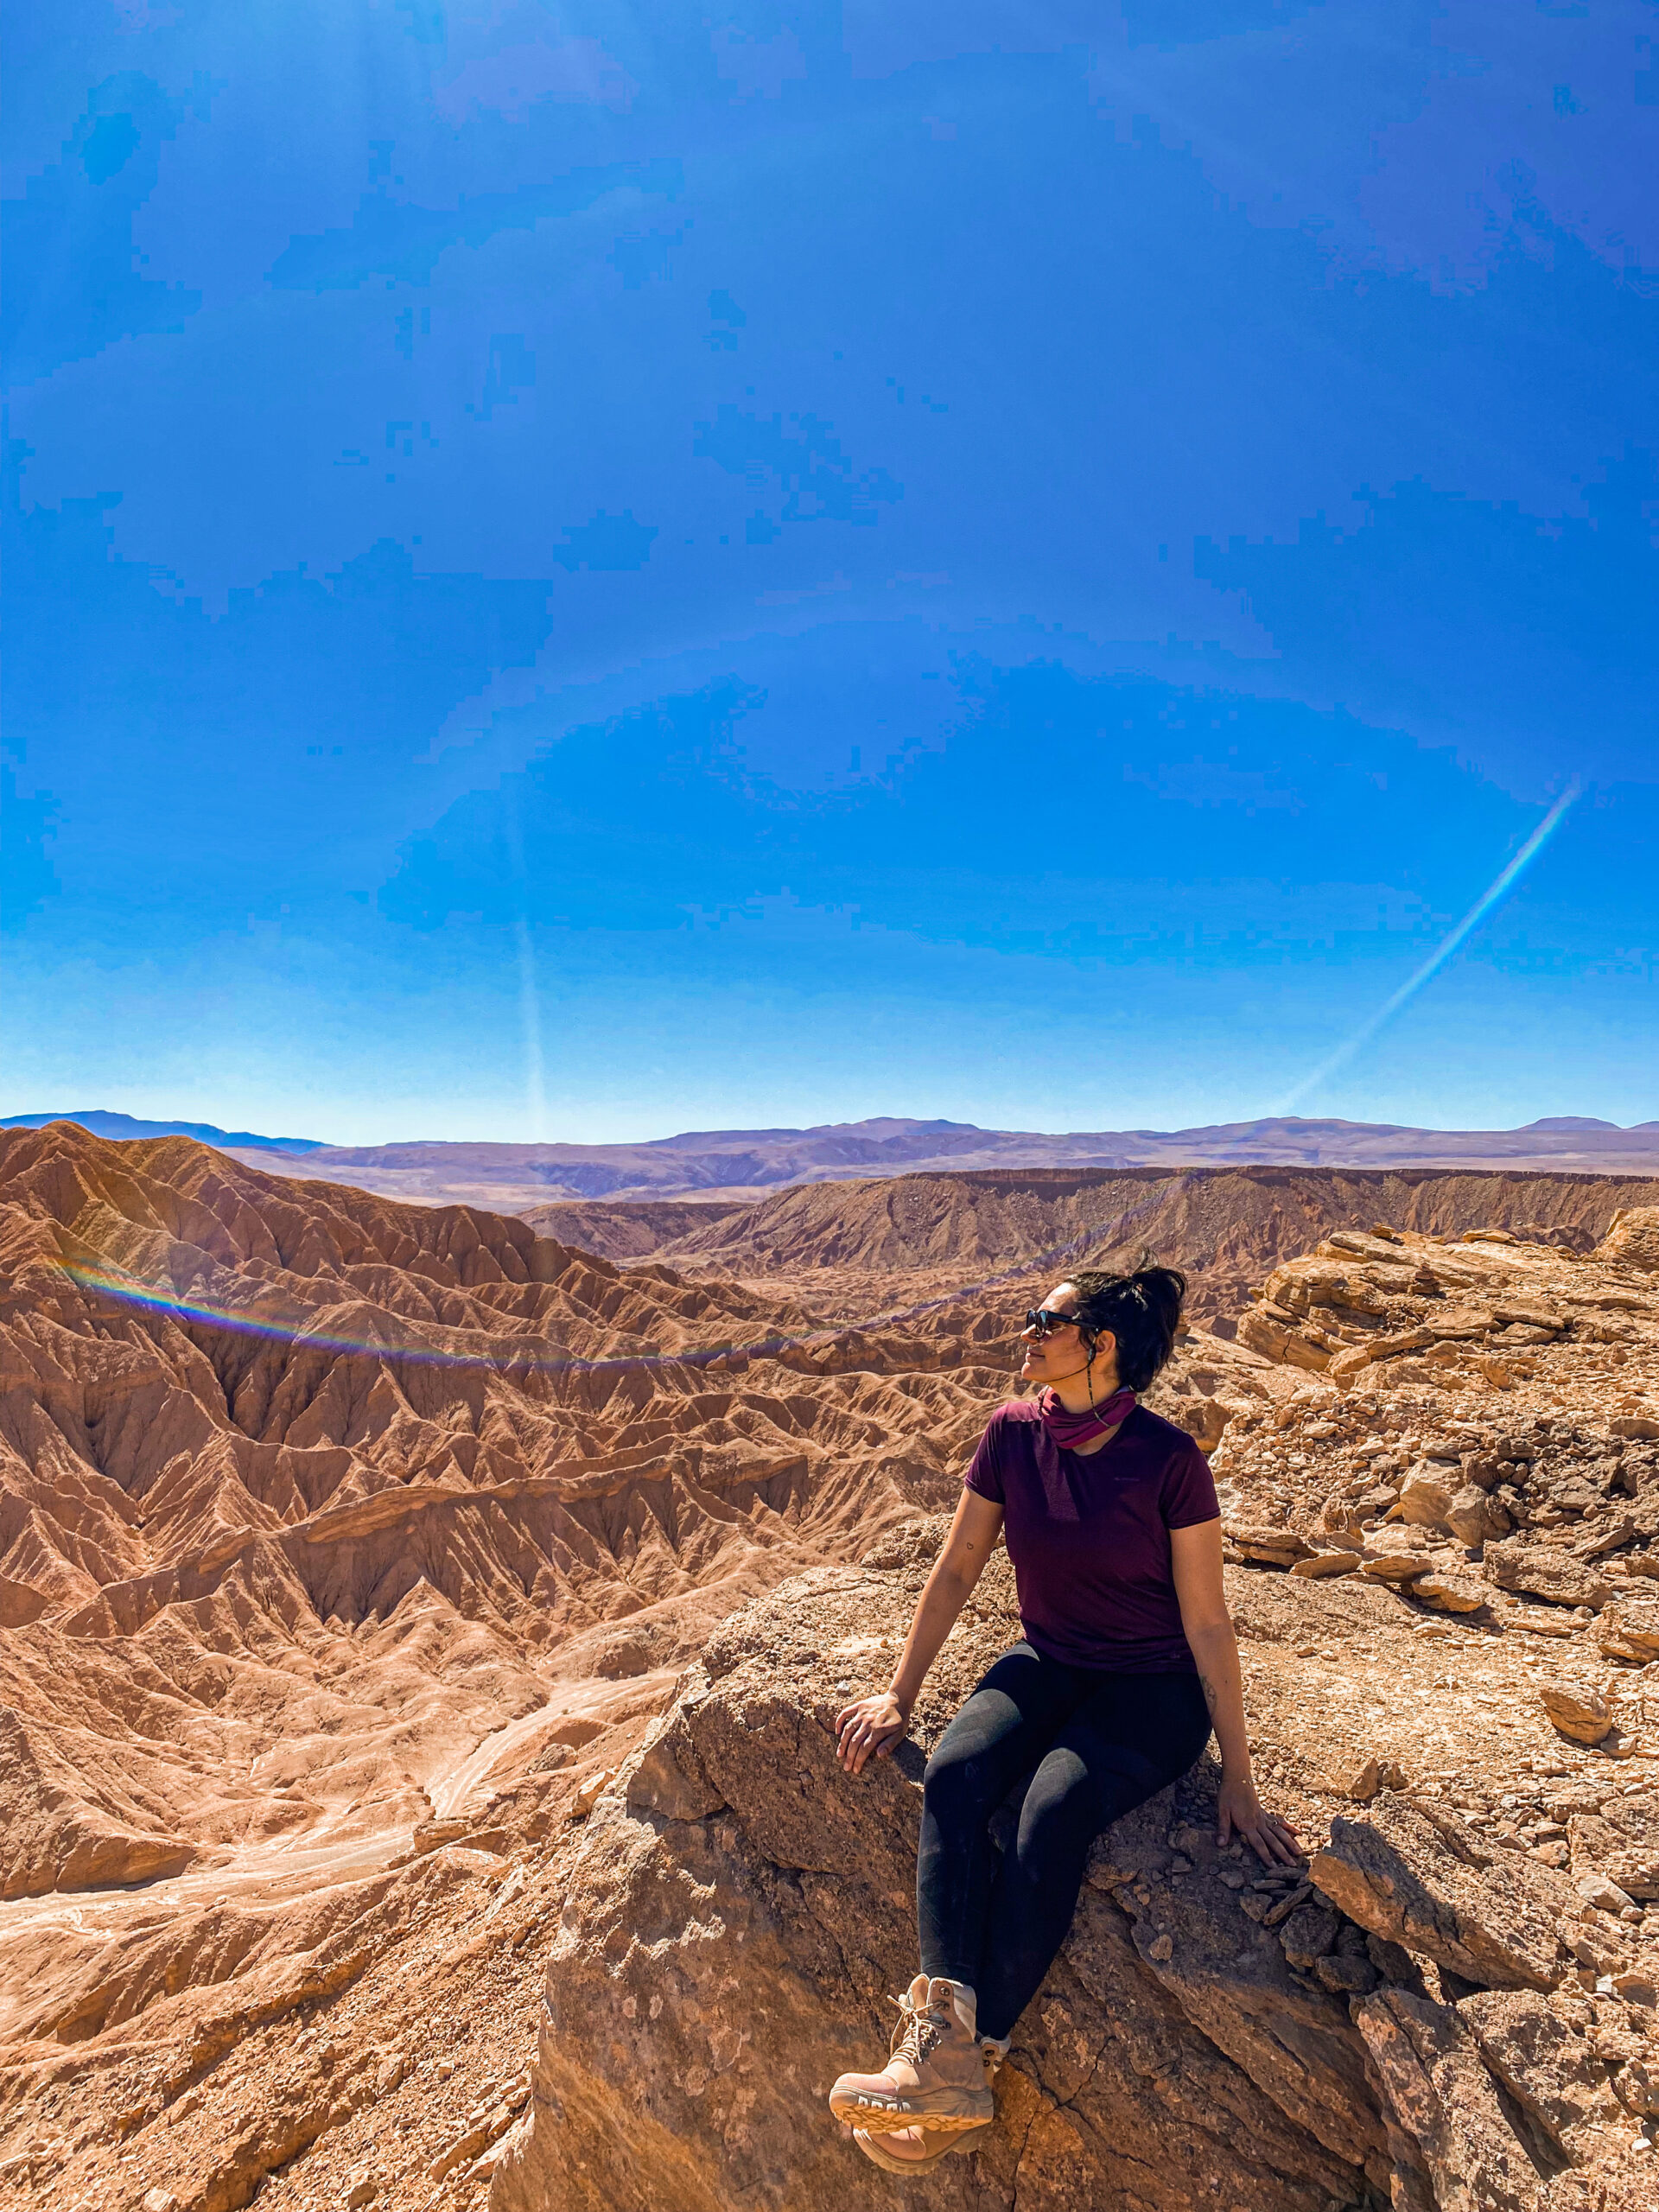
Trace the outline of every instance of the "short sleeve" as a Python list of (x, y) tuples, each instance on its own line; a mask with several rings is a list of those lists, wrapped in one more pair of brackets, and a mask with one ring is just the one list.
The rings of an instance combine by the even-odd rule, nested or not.
[(1176, 1530), (1220, 1517), (1220, 1504), (1208, 1461), (1194, 1445), (1173, 1454), (1165, 1477), (1162, 1502), (1163, 1516), (1166, 1528)]
[(987, 1426), (963, 1478), (964, 1486), (998, 1506), (1005, 1504), (1003, 1464), (1003, 1441), (1004, 1422), (1000, 1413), (994, 1414)]

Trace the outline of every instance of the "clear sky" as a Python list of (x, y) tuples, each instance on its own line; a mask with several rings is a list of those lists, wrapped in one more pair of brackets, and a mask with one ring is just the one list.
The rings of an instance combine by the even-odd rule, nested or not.
[[(906, 1112), (1032, 1128), (1172, 1127), (1275, 1110), (1478, 1126), (1565, 1113), (1659, 1117), (1659, 11), (1650, 0), (849, 0), (842, 5), (305, 0), (22, 0), (11, 9), (5, 151), (6, 585), (0, 1112), (93, 1105), (332, 1138), (617, 1138)], [(1428, 960), (1574, 786), (1580, 794), (1503, 896), (1389, 1020), (1311, 1083)]]

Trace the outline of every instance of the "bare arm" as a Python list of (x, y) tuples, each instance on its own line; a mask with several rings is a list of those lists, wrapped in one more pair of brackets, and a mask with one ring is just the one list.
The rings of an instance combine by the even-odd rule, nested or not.
[(927, 1580), (889, 1688), (849, 1704), (837, 1717), (837, 1757), (849, 1772), (858, 1773), (870, 1757), (887, 1758), (906, 1732), (912, 1708), (927, 1674), (982, 1572), (1000, 1536), (1003, 1516), (1001, 1507), (964, 1488), (945, 1544)]
[(1197, 1665), (1221, 1755), (1223, 1778), (1218, 1801), (1218, 1841), (1224, 1846), (1236, 1830), (1266, 1862), (1293, 1863), (1298, 1855), (1294, 1830), (1262, 1807), (1252, 1775), (1237, 1641), (1225, 1602), (1219, 1519), (1170, 1531), (1173, 1570), (1184, 1631)]

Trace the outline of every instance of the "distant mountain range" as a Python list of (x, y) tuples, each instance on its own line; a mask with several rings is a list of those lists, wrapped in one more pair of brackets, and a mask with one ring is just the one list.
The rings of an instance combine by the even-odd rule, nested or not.
[(1510, 1169), (1659, 1176), (1659, 1120), (1627, 1128), (1589, 1116), (1552, 1116), (1510, 1131), (1450, 1131), (1334, 1120), (1269, 1118), (1169, 1132), (1146, 1130), (1058, 1134), (993, 1130), (953, 1121), (884, 1117), (809, 1128), (689, 1132), (643, 1143), (602, 1145), (411, 1141), (358, 1147), (223, 1131), (207, 1124), (140, 1121), (105, 1111), (13, 1116), (0, 1127), (39, 1127), (52, 1120), (73, 1121), (98, 1135), (118, 1138), (186, 1134), (277, 1173), (296, 1172), (422, 1203), (471, 1203), (508, 1212), (559, 1199), (752, 1198), (783, 1185), (944, 1170), (1272, 1165), (1311, 1166)]
[(74, 1109), (20, 1115), (0, 1119), (0, 1128), (42, 1128), (59, 1122), (73, 1123), (95, 1135), (118, 1141), (182, 1134), (225, 1150), (264, 1152), (276, 1151), (302, 1155), (322, 1148), (321, 1141), (289, 1137), (271, 1137), (249, 1132), (231, 1132), (211, 1124), (168, 1120), (156, 1121), (138, 1119), (122, 1113), (99, 1109)]

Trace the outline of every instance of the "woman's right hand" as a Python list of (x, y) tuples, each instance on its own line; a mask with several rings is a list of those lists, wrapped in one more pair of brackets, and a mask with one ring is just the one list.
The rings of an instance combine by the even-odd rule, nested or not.
[(891, 1688), (861, 1698), (841, 1711), (836, 1719), (837, 1758), (849, 1773), (857, 1774), (871, 1757), (887, 1758), (907, 1732), (909, 1715)]

